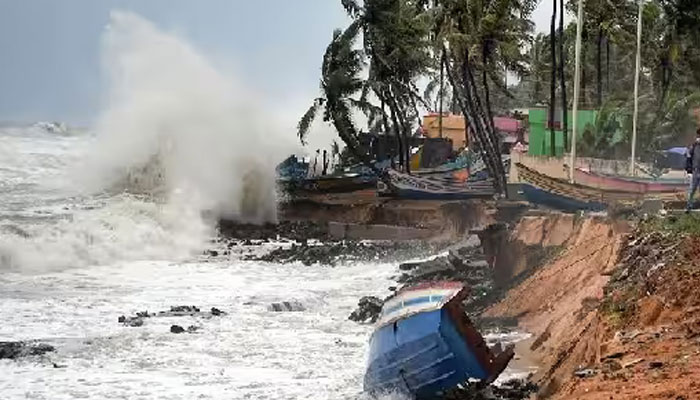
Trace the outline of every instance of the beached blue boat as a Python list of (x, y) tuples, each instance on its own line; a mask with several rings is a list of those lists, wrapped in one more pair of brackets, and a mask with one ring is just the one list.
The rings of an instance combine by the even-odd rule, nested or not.
[(470, 380), (480, 380), (487, 383), (492, 382), (503, 371), (514, 354), (511, 346), (498, 355), (491, 351), (481, 335), (472, 325), (464, 311), (462, 304), (468, 290), (459, 282), (432, 282), (404, 289), (385, 302), (380, 319), (371, 338), (368, 365), (364, 380), (364, 390), (374, 395), (392, 392), (405, 393), (417, 399), (431, 399)]
[(541, 205), (550, 208), (567, 212), (588, 211), (603, 211), (608, 207), (604, 203), (592, 201), (584, 201), (563, 195), (550, 191), (544, 190), (529, 184), (525, 183), (520, 186), (520, 190), (524, 198), (531, 203)]
[(376, 184), (379, 195), (390, 196), (404, 199), (425, 200), (458, 200), (478, 198), (491, 198), (496, 194), (491, 179), (481, 177), (477, 180), (472, 179), (467, 169), (426, 176), (409, 175), (393, 170), (389, 170), (385, 173), (385, 177)]

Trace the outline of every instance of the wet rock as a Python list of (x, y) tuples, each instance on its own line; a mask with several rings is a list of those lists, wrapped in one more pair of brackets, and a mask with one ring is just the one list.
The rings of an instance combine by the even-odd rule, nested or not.
[(301, 312), (307, 310), (300, 302), (296, 301), (285, 301), (283, 302), (269, 304), (271, 305), (268, 308), (269, 311), (278, 312)]
[(215, 307), (212, 307), (210, 311), (212, 316), (221, 316), (226, 314), (225, 312)]
[(221, 220), (219, 223), (219, 232), (223, 237), (244, 240), (248, 241), (253, 240), (276, 240), (281, 237), (298, 241), (308, 238), (323, 240), (328, 239), (328, 227), (327, 223), (312, 221), (281, 221), (277, 224), (266, 224), (262, 225), (246, 224), (239, 223), (231, 220)]
[(0, 359), (16, 359), (29, 356), (38, 356), (50, 352), (54, 352), (55, 348), (50, 345), (42, 343), (18, 342), (0, 342)]
[[(145, 317), (137, 315), (138, 316), (132, 317), (127, 317), (123, 315), (118, 318), (118, 322), (124, 325), (124, 326), (133, 327), (138, 327), (143, 326), (144, 323), (143, 318)], [(145, 316), (148, 317), (148, 315)]]
[(366, 296), (361, 298), (358, 304), (358, 308), (350, 314), (349, 319), (356, 322), (363, 323), (369, 322), (372, 323), (376, 322), (381, 312), (384, 301), (374, 296)]
[(447, 400), (501, 400), (505, 399), (514, 400), (522, 400), (529, 399), (531, 395), (537, 392), (538, 388), (534, 383), (515, 379), (504, 383), (500, 386), (490, 385), (485, 386), (479, 383), (472, 383), (462, 387), (453, 389), (444, 394), (440, 399)]
[(172, 325), (170, 328), (170, 332), (176, 334), (180, 334), (185, 332), (185, 330), (182, 326), (176, 325)]
[(201, 312), (199, 308), (195, 306), (173, 306), (170, 308), (170, 312), (179, 313), (196, 313)]
[(333, 266), (348, 262), (385, 260), (400, 260), (420, 256), (440, 245), (421, 242), (367, 242), (345, 241), (314, 244), (309, 244), (302, 241), (300, 245), (293, 245), (287, 248), (277, 248), (264, 255), (252, 255), (245, 258), (248, 260), (281, 263), (281, 264), (299, 262), (307, 266), (319, 264)]

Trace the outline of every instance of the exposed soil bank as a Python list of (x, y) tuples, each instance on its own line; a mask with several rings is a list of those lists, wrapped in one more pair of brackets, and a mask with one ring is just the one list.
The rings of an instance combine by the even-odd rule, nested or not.
[(319, 223), (334, 222), (338, 223), (403, 227), (431, 232), (429, 236), (439, 236), (445, 238), (460, 238), (471, 229), (482, 227), (501, 220), (513, 220), (529, 208), (521, 203), (477, 200), (457, 201), (424, 201), (383, 198), (361, 192), (350, 194), (330, 195), (318, 196), (290, 201), (280, 204), (280, 219), (284, 221), (315, 221)]
[[(504, 299), (487, 310), (483, 316), (494, 318), (517, 318), (519, 327), (535, 335), (529, 350), (542, 367), (534, 379), (540, 387), (538, 398), (576, 399), (694, 399), (700, 397), (700, 293), (697, 289), (700, 285), (700, 237), (651, 228), (646, 224), (631, 234), (627, 223), (592, 217), (576, 219), (571, 216), (525, 217), (497, 244), (493, 262), (504, 282), (526, 276)], [(545, 248), (560, 250), (546, 254), (545, 266), (532, 270), (521, 267), (528, 264), (517, 253), (518, 249), (538, 242)], [(498, 263), (502, 257), (516, 262)], [(514, 248), (516, 254), (505, 254)]]

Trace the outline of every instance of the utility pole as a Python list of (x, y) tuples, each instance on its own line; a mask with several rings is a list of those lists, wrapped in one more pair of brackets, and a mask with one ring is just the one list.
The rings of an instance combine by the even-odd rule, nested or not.
[(639, 0), (638, 7), (637, 41), (636, 60), (635, 78), (634, 87), (634, 109), (633, 122), (632, 143), (629, 174), (635, 177), (636, 173), (636, 146), (638, 123), (638, 110), (639, 81), (641, 64), (641, 48), (642, 28), (643, 6), (643, 0)]
[(583, 20), (583, 0), (578, 0), (577, 21), (577, 25), (575, 49), (575, 65), (574, 88), (572, 132), (570, 162), (570, 182), (574, 183), (575, 162), (576, 156), (576, 149), (578, 122), (578, 107), (580, 91), (580, 75), (582, 30)]

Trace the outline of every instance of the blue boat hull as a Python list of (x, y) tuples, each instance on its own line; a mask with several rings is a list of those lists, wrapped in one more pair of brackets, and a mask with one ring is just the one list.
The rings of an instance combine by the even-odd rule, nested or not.
[(571, 212), (584, 211), (602, 211), (608, 208), (606, 204), (598, 202), (587, 202), (544, 190), (529, 184), (522, 184), (521, 189), (526, 200), (532, 203), (563, 211)]
[(364, 380), (365, 391), (376, 394), (398, 391), (411, 394), (418, 399), (430, 399), (470, 379), (489, 380), (499, 373), (502, 369), (494, 373), (493, 364), (483, 359), (488, 350), (486, 345), (477, 333), (478, 339), (469, 341), (453, 320), (448, 309), (445, 308), (417, 314), (380, 328), (374, 332), (370, 341), (369, 365)]
[(394, 196), (402, 199), (417, 200), (465, 200), (479, 198), (493, 198), (493, 192), (470, 192), (466, 191), (462, 192), (450, 192), (440, 193), (409, 189), (396, 189), (394, 192)]

